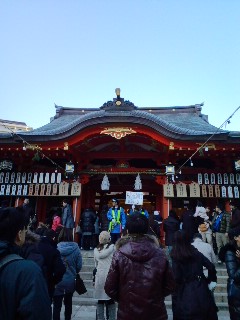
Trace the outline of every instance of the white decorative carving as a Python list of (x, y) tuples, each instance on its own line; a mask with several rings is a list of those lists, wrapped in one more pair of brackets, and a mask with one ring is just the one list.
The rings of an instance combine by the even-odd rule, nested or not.
[(138, 174), (135, 180), (134, 189), (137, 190), (141, 190), (142, 188), (142, 184), (141, 179), (139, 174)]
[(110, 186), (109, 179), (108, 181), (108, 176), (105, 174), (102, 181), (101, 185), (101, 189), (104, 190), (109, 190)]

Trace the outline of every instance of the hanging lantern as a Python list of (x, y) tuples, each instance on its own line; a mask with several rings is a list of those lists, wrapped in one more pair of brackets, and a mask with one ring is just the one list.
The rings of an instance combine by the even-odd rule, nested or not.
[(137, 190), (141, 190), (142, 188), (142, 184), (141, 179), (139, 174), (138, 174), (135, 180), (135, 182), (134, 189)]
[(70, 161), (71, 162), (66, 163), (65, 170), (66, 173), (68, 173), (72, 174), (74, 171), (74, 164)]
[(175, 173), (175, 166), (171, 164), (170, 164), (166, 166), (166, 173), (165, 171), (166, 175), (174, 175)]
[(109, 190), (110, 186), (109, 179), (108, 181), (108, 176), (105, 174), (102, 181), (101, 186), (101, 190)]

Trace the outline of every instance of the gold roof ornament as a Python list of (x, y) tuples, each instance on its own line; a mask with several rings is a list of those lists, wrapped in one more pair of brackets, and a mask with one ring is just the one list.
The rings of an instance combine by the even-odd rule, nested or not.
[(62, 149), (67, 150), (69, 149), (69, 147), (68, 142), (64, 142), (64, 148)]
[(114, 127), (116, 128), (107, 128), (104, 130), (100, 132), (100, 134), (104, 134), (109, 135), (116, 139), (120, 139), (126, 136), (127, 135), (132, 134), (137, 132), (132, 129), (133, 128), (120, 128)]
[(169, 150), (174, 150), (174, 142), (170, 142), (169, 145)]

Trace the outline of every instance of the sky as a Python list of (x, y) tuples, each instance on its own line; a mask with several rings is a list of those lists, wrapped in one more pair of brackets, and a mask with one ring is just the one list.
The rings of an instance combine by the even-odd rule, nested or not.
[[(0, 119), (24, 122), (30, 127), (37, 128), (47, 124), (55, 114), (55, 105), (74, 108), (97, 108), (115, 97), (115, 88), (121, 88), (121, 97), (132, 102), (139, 107), (160, 107), (185, 106), (203, 103), (202, 113), (209, 115), (209, 122), (218, 128), (240, 105), (240, 0), (78, 0), (1, 0), (0, 8)], [(231, 123), (222, 129), (240, 131), (240, 109), (231, 117)]]

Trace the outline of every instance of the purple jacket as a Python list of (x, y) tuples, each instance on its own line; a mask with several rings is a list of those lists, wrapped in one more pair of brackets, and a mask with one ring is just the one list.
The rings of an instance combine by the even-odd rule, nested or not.
[(118, 302), (118, 311), (117, 320), (130, 320), (134, 319), (143, 320), (147, 319), (156, 320), (167, 320), (167, 315), (164, 298), (174, 291), (174, 282), (172, 272), (164, 252), (159, 247), (158, 241), (155, 237), (147, 235), (128, 235), (120, 239), (116, 244), (116, 251), (114, 254), (111, 266), (105, 284), (105, 290), (108, 296)]

